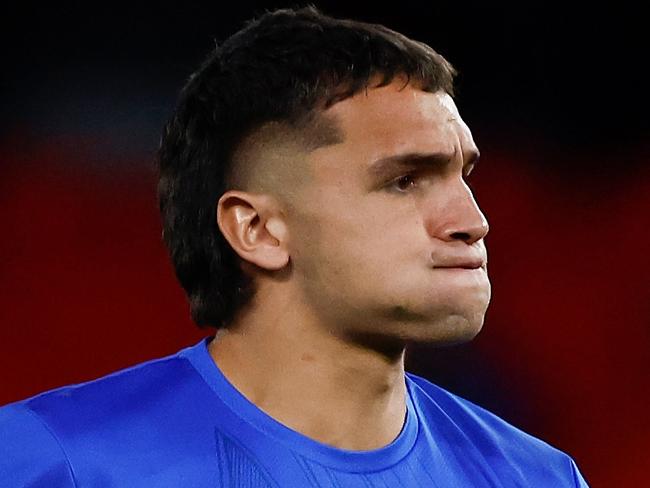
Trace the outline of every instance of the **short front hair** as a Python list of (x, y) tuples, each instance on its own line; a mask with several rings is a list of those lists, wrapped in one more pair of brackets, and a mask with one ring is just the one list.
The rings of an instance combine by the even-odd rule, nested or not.
[(232, 188), (233, 156), (246, 137), (269, 122), (279, 122), (300, 128), (299, 122), (369, 87), (371, 80), (379, 79), (377, 86), (385, 86), (399, 76), (418, 82), (418, 87), (427, 92), (445, 91), (453, 96), (453, 81), (456, 71), (445, 59), (426, 44), (413, 40), (381, 25), (331, 18), (312, 6), (298, 9), (281, 9), (263, 14), (215, 48), (182, 89), (177, 105), (163, 132), (157, 159), (158, 179), (158, 199), (163, 229), (162, 238), (170, 254), (177, 278), (188, 297), (192, 320), (200, 327), (226, 327), (255, 294), (255, 280), (241, 270), (240, 259), (220, 231), (216, 221), (216, 204), (222, 193)]

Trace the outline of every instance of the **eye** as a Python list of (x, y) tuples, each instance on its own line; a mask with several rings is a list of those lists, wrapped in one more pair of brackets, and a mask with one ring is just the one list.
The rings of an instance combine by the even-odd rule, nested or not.
[(389, 189), (394, 189), (401, 193), (406, 193), (409, 189), (414, 188), (416, 184), (414, 174), (410, 173), (399, 177), (393, 180), (389, 185)]

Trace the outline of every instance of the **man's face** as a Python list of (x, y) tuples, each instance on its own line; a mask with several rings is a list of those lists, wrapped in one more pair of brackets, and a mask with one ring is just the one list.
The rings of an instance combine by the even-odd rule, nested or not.
[(443, 92), (429, 93), (398, 80), (387, 86), (368, 89), (327, 109), (324, 115), (333, 118), (344, 134), (344, 142), (319, 148), (308, 154), (307, 165), (311, 176), (299, 192), (299, 204), (289, 216), (291, 233), (290, 252), (296, 279), (306, 303), (329, 329), (336, 333), (361, 340), (428, 341), (442, 344), (470, 340), (480, 331), (490, 298), (490, 286), (485, 265), (486, 251), (483, 239), (488, 232), (488, 225), (464, 179), (472, 167), (478, 153), (469, 130), (460, 117), (451, 97)]

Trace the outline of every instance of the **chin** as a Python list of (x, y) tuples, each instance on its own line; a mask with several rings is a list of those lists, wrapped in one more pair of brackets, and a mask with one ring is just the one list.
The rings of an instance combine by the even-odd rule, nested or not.
[(414, 342), (427, 343), (434, 345), (444, 346), (465, 343), (474, 339), (481, 332), (484, 321), (485, 310), (472, 313), (465, 312), (461, 313), (452, 313), (447, 315), (443, 318), (439, 317), (417, 329), (410, 339)]
[[(388, 323), (386, 328), (356, 330), (347, 332), (349, 338), (367, 347), (380, 351), (388, 356), (399, 355), (408, 344), (426, 344), (439, 347), (449, 346), (468, 342), (475, 338), (482, 329), (484, 312), (472, 314), (460, 313), (446, 313), (443, 319), (440, 315), (435, 319), (427, 319), (422, 315), (414, 313), (409, 314), (410, 319), (417, 317), (417, 320), (406, 320), (394, 320)], [(401, 313), (405, 314), (402, 308)]]
[(451, 315), (443, 326), (441, 332), (444, 336), (444, 340), (440, 341), (441, 345), (451, 345), (465, 343), (471, 341), (479, 334), (482, 329), (484, 316), (482, 313), (471, 317), (467, 317), (463, 315)]
[(432, 326), (432, 334), (435, 342), (435, 337), (439, 337), (438, 343), (451, 345), (468, 342), (474, 339), (480, 332), (483, 326), (485, 317), (490, 301), (490, 288), (486, 289), (472, 300), (463, 300), (448, 308), (443, 316), (439, 316)]

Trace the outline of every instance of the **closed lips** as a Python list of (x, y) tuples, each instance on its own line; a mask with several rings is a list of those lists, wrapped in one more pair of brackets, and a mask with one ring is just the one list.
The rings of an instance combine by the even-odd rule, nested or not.
[(447, 263), (440, 265), (435, 266), (435, 268), (453, 268), (472, 269), (476, 269), (480, 268), (485, 267), (486, 262), (481, 259), (473, 259), (469, 260)]

